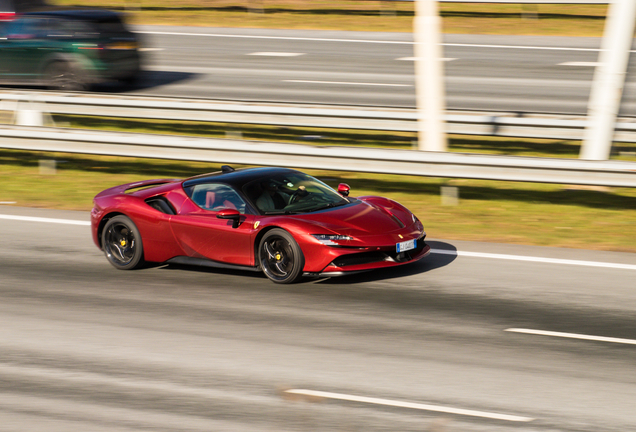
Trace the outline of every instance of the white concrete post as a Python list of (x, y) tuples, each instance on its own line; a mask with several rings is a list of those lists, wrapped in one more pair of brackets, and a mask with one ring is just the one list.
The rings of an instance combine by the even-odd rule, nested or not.
[(42, 112), (38, 110), (28, 109), (21, 109), (16, 112), (15, 120), (15, 124), (19, 126), (35, 126), (40, 127), (44, 126), (44, 117)]
[(616, 120), (620, 106), (636, 19), (636, 0), (615, 0), (609, 5), (599, 59), (599, 63), (595, 71), (588, 107), (588, 125), (585, 132), (580, 154), (580, 159), (597, 160), (608, 160), (610, 155)]
[(420, 150), (442, 152), (447, 150), (443, 119), (445, 107), (445, 89), (442, 57), (441, 18), (438, 12), (438, 0), (415, 0), (416, 12), (414, 20), (414, 47), (417, 107), (418, 111), (418, 138)]

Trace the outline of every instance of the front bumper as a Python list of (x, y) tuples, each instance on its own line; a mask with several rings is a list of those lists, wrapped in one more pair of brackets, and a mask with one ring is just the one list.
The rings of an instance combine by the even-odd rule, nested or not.
[(307, 275), (326, 276), (335, 276), (376, 269), (392, 267), (398, 266), (415, 262), (427, 256), (430, 252), (430, 246), (424, 242), (424, 235), (417, 242), (417, 247), (410, 251), (398, 253), (395, 250), (395, 246), (390, 247), (376, 248), (377, 250), (354, 253), (339, 256), (329, 263), (322, 271), (313, 273), (308, 271)]

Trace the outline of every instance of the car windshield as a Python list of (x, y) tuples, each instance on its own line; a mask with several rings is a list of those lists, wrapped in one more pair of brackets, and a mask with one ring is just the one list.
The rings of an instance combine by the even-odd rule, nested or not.
[(243, 189), (247, 197), (254, 203), (261, 213), (268, 214), (293, 214), (306, 213), (343, 205), (350, 202), (333, 189), (324, 183), (308, 175), (298, 172), (292, 172), (260, 178), (245, 185)]

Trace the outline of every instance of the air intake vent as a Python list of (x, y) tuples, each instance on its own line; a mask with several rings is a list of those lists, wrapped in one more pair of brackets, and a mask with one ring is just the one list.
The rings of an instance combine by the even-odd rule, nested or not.
[(387, 259), (387, 254), (380, 252), (365, 252), (359, 253), (350, 254), (338, 257), (332, 262), (335, 266), (339, 267), (343, 267), (355, 265), (360, 265), (384, 261)]
[(170, 202), (166, 198), (162, 196), (152, 197), (145, 200), (148, 205), (161, 212), (170, 215), (175, 215), (176, 211)]
[(405, 225), (398, 217), (393, 214), (391, 214), (391, 216), (402, 229), (403, 227), (404, 229)]

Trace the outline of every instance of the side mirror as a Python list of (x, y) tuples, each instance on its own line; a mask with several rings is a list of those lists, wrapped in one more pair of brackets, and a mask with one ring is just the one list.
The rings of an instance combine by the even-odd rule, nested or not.
[(238, 210), (234, 209), (233, 209), (226, 208), (222, 209), (218, 212), (216, 217), (220, 219), (230, 219), (233, 221), (232, 226), (232, 228), (238, 228), (238, 227), (240, 223), (240, 216), (241, 216)]
[(343, 197), (347, 197), (349, 195), (350, 191), (350, 187), (348, 184), (344, 183), (340, 183), (337, 190)]

